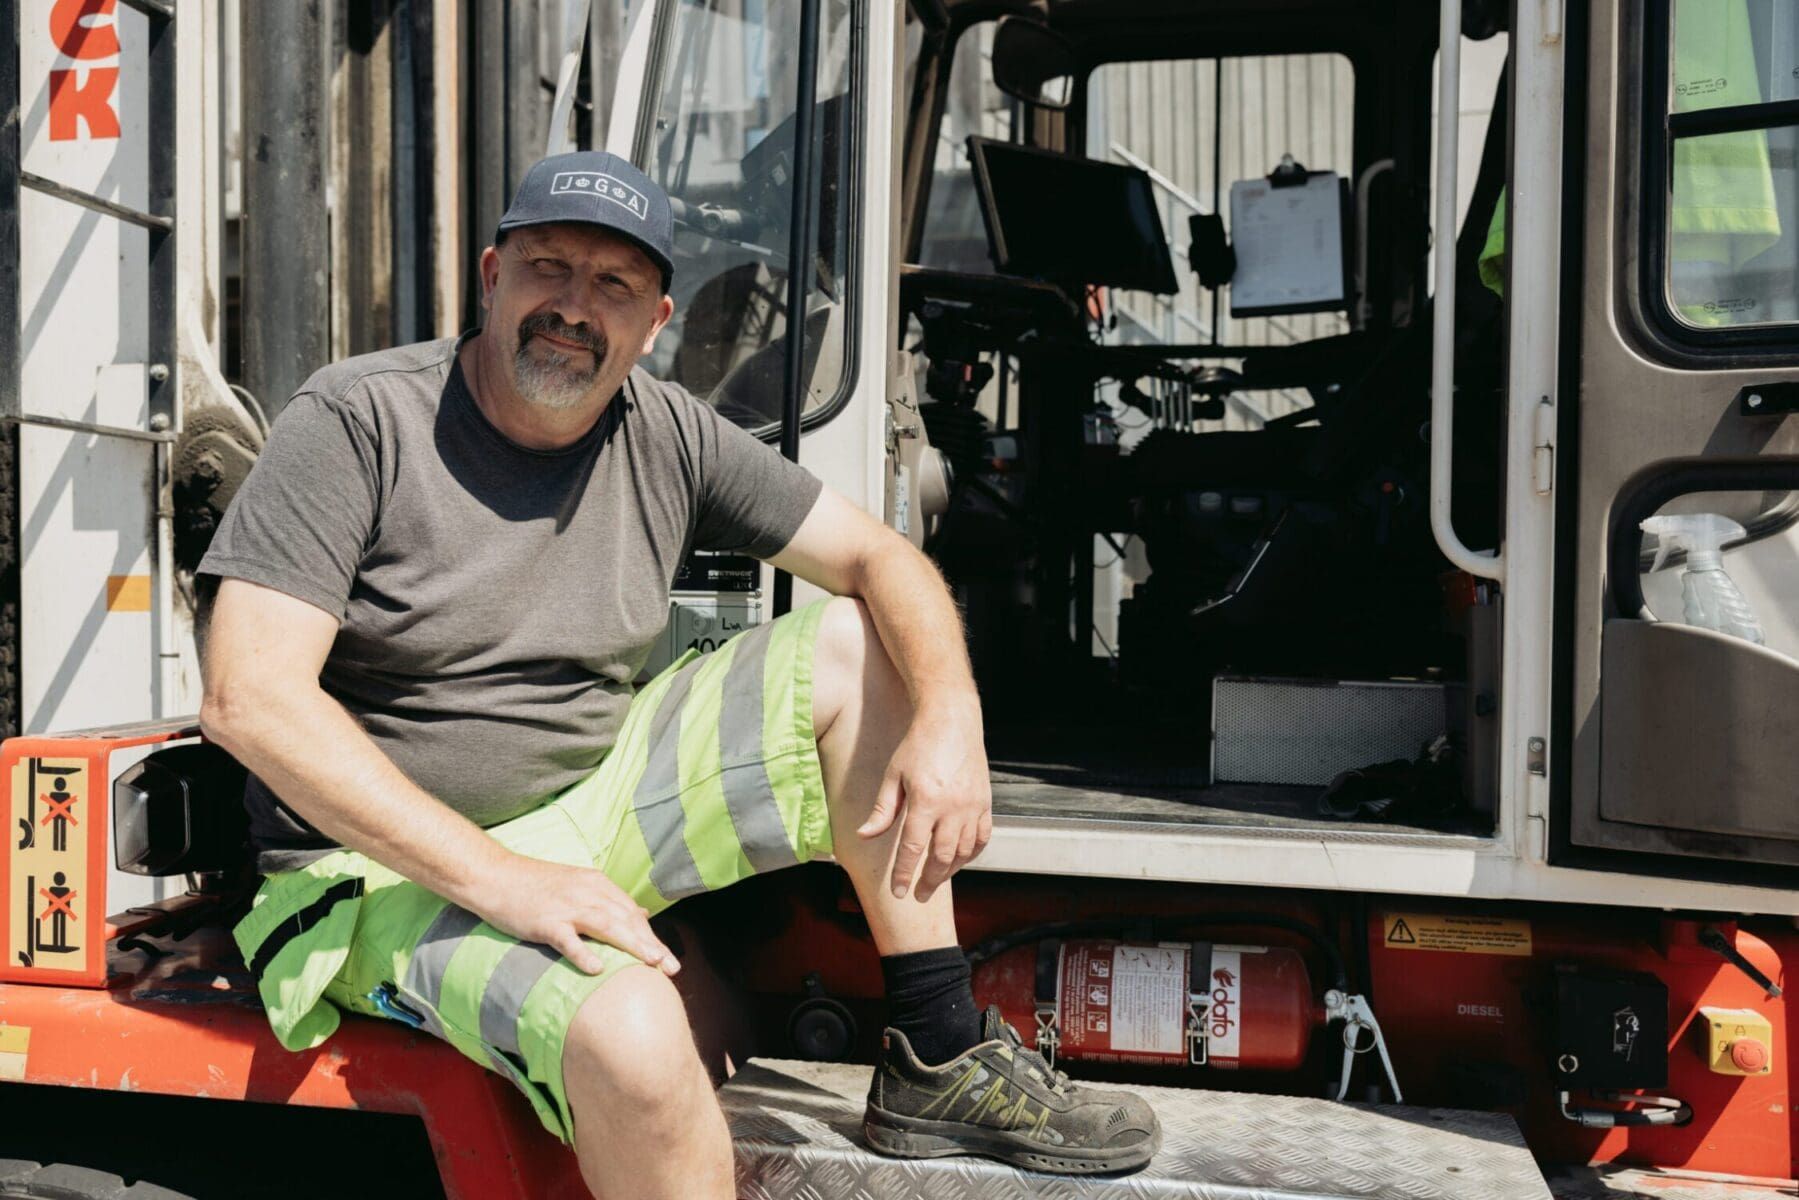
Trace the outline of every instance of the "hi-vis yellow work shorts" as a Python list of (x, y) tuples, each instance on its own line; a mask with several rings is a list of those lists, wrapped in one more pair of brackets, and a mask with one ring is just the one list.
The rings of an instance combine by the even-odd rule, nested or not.
[[(685, 896), (830, 854), (831, 834), (812, 718), (813, 653), (823, 601), (741, 634), (706, 656), (691, 652), (649, 683), (633, 701), (615, 746), (591, 775), (540, 808), (487, 831), (515, 852), (555, 862), (599, 868), (653, 915)], [(508, 1077), (525, 1093), (546, 1127), (568, 1142), (573, 1128), (560, 1069), (565, 1033), (582, 1002), (621, 967), (637, 960), (623, 950), (599, 945), (607, 969), (590, 977), (543, 945), (522, 943), (360, 853), (346, 849), (266, 879), (234, 937), (255, 974), (274, 1031), (284, 1047), (297, 1052), (323, 1043), (339, 1025), (339, 1009), (406, 1022), (441, 1037), (475, 1061)]]

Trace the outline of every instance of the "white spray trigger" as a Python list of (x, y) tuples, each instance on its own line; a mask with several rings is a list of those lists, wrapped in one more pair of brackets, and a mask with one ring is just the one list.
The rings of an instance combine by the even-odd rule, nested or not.
[(1742, 542), (1748, 535), (1741, 524), (1718, 513), (1665, 514), (1642, 521), (1641, 530), (1658, 538), (1652, 571), (1660, 571), (1672, 550), (1681, 549), (1686, 557), (1681, 577), (1683, 616), (1686, 624), (1725, 633), (1761, 645), (1766, 641), (1752, 608), (1722, 564), (1722, 555), (1725, 544)]
[(1655, 536), (1657, 540), (1657, 546), (1650, 572), (1659, 572), (1663, 567), (1676, 542), (1679, 538), (1676, 529), (1668, 519), (1663, 517), (1652, 517), (1642, 521), (1639, 527), (1645, 533)]
[(1679, 548), (1691, 554), (1695, 552), (1711, 555), (1720, 552), (1725, 543), (1739, 541), (1747, 536), (1746, 530), (1736, 521), (1716, 513), (1701, 513), (1655, 516), (1640, 522), (1642, 532), (1656, 535), (1658, 543), (1651, 571), (1660, 571), (1672, 549)]

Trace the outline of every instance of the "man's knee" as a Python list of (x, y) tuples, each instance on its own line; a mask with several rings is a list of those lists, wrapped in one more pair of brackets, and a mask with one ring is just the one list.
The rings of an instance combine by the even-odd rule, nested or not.
[(581, 1095), (601, 1099), (609, 1112), (652, 1124), (661, 1119), (680, 1120), (691, 1106), (703, 1099), (710, 1086), (697, 1056), (682, 1000), (671, 982), (657, 970), (626, 968), (588, 997), (579, 1008), (569, 1030), (563, 1055), (564, 1085), (572, 1101)]
[(883, 644), (867, 608), (859, 598), (837, 596), (827, 601), (820, 623), (814, 655), (814, 669), (817, 716), (832, 718), (848, 705), (880, 707), (906, 703), (903, 683)]
[(834, 596), (826, 601), (818, 629), (815, 662), (822, 668), (857, 672), (874, 655), (885, 655), (867, 606), (858, 597)]

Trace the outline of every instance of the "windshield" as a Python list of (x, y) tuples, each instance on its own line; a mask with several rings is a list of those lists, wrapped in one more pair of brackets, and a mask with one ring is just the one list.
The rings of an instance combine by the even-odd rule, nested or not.
[[(645, 365), (659, 377), (680, 383), (735, 422), (754, 429), (779, 422), (784, 375), (800, 10), (798, 0), (681, 0), (671, 15), (645, 168), (675, 201), (675, 315)], [(849, 293), (852, 147), (851, 103), (852, 21), (844, 0), (822, 2), (813, 146), (817, 237), (806, 269), (811, 275), (806, 322), (807, 412), (830, 404), (843, 381), (848, 341), (846, 300)]]
[(932, 177), (919, 260), (924, 266), (966, 273), (989, 274), (994, 271), (967, 151), (967, 138), (972, 135), (1012, 141), (1016, 104), (997, 89), (991, 78), (991, 49), (996, 23), (989, 21), (969, 28), (955, 44), (944, 108), (932, 159)]

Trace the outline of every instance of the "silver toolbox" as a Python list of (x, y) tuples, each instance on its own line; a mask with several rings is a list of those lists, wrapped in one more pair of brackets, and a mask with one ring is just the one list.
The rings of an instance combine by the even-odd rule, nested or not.
[(1411, 681), (1343, 681), (1220, 675), (1213, 684), (1212, 780), (1218, 782), (1325, 786), (1340, 772), (1389, 760), (1415, 758), (1426, 743), (1448, 730), (1452, 709), (1449, 684)]

